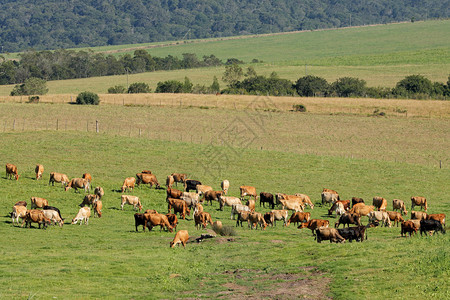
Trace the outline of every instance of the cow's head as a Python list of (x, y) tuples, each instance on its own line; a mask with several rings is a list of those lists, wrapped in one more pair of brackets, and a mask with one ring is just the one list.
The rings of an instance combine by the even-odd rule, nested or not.
[(306, 222), (304, 223), (300, 223), (300, 225), (296, 228), (300, 229), (307, 228), (309, 224), (310, 223)]

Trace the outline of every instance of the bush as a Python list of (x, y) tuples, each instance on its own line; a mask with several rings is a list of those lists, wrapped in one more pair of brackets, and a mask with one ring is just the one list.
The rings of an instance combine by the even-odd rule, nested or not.
[(183, 83), (179, 82), (181, 81), (172, 80), (168, 80), (163, 82), (158, 82), (157, 87), (155, 91), (157, 93), (182, 93), (183, 89)]
[(150, 93), (151, 91), (150, 87), (146, 83), (142, 82), (136, 82), (138, 83), (133, 83), (129, 86), (128, 91), (128, 93)]
[(306, 112), (306, 107), (304, 105), (300, 104), (297, 104), (293, 105), (293, 110), (297, 112)]
[(38, 96), (29, 96), (28, 99), (29, 99), (28, 103), (39, 103), (40, 97)]
[(244, 64), (244, 61), (240, 60), (236, 58), (230, 58), (226, 61), (225, 65), (241, 64)]
[(309, 75), (298, 79), (294, 86), (298, 94), (298, 95), (307, 97), (318, 96), (327, 96), (329, 89), (329, 83), (323, 78), (311, 75)]
[(352, 97), (364, 96), (366, 92), (366, 82), (363, 80), (357, 78), (349, 77), (344, 77), (336, 80), (331, 86), (333, 91), (340, 97)]
[(79, 94), (78, 95), (76, 99), (76, 104), (83, 105), (97, 105), (100, 103), (99, 96), (95, 93), (86, 91)]
[(393, 91), (394, 94), (402, 96), (411, 96), (415, 94), (424, 94), (431, 95), (433, 91), (433, 86), (432, 82), (428, 79), (421, 75), (411, 75), (404, 78), (403, 80), (399, 81)]
[(120, 85), (116, 85), (116, 86), (108, 88), (108, 93), (111, 94), (122, 94), (127, 92), (126, 88), (124, 86)]
[(46, 81), (42, 79), (33, 77), (27, 79), (23, 84), (17, 85), (14, 87), (10, 94), (11, 96), (30, 95), (43, 95), (47, 93), (48, 92), (48, 88), (46, 86)]

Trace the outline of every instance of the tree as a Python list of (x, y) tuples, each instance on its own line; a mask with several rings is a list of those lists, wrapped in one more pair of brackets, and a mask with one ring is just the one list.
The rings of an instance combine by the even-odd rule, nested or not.
[(98, 105), (100, 102), (99, 96), (95, 93), (86, 91), (84, 92), (79, 93), (76, 99), (76, 104), (83, 105)]
[(210, 87), (211, 92), (214, 93), (219, 93), (220, 91), (220, 86), (218, 80), (216, 76), (213, 77), (213, 82)]
[(343, 77), (338, 79), (331, 85), (332, 89), (339, 97), (364, 96), (366, 91), (366, 82), (363, 80), (357, 78), (349, 77)]
[(155, 91), (157, 93), (182, 93), (183, 89), (183, 83), (179, 82), (181, 81), (171, 80), (167, 80), (169, 81), (159, 82), (158, 81), (157, 87)]
[[(411, 75), (404, 78), (403, 80), (399, 81), (393, 91), (394, 94), (399, 95), (405, 96), (415, 94), (425, 94), (430, 95), (433, 91), (433, 85), (431, 81), (427, 78), (421, 75)], [(406, 95), (402, 94), (406, 91)]]
[(26, 95), (43, 95), (47, 93), (48, 89), (46, 85), (46, 81), (42, 79), (33, 77), (28, 79), (22, 84), (18, 85), (14, 87), (10, 94), (11, 96)]
[(111, 94), (119, 94), (126, 93), (127, 91), (125, 87), (125, 86), (120, 85), (116, 85), (116, 86), (108, 88), (108, 93)]
[(228, 65), (225, 67), (225, 71), (222, 78), (223, 81), (228, 83), (228, 86), (232, 86), (238, 82), (242, 77), (243, 76), (243, 72), (242, 68), (238, 65), (236, 64), (231, 64), (233, 65)]
[(131, 84), (128, 89), (128, 93), (150, 93), (151, 91), (149, 85), (143, 82), (137, 82)]
[(184, 84), (183, 82), (182, 88), (182, 92), (185, 93), (191, 93), (193, 88), (193, 84), (191, 82), (188, 77), (185, 77)]
[(257, 75), (257, 74), (253, 66), (249, 66), (247, 69), (247, 71), (245, 75), (245, 77), (256, 77)]
[(325, 78), (309, 75), (299, 78), (294, 85), (294, 89), (295, 88), (299, 96), (311, 97), (314, 96), (324, 96), (328, 93), (329, 89), (329, 85)]

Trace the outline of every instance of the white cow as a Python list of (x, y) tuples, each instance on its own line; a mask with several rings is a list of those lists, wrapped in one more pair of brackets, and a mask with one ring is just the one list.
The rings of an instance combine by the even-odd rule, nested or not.
[(85, 225), (88, 225), (88, 221), (91, 215), (91, 211), (89, 207), (83, 207), (79, 209), (79, 211), (73, 220), (72, 219), (72, 224), (76, 224), (79, 220), (81, 226), (84, 220)]

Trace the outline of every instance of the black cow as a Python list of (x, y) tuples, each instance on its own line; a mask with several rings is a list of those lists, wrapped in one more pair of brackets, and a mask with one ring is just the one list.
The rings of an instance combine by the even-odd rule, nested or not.
[(260, 206), (261, 208), (261, 203), (265, 208), (265, 203), (270, 203), (268, 204), (272, 206), (271, 207), (273, 210), (275, 206), (274, 202), (274, 198), (273, 194), (265, 192), (261, 192), (260, 195)]
[(138, 226), (141, 225), (143, 226), (144, 232), (145, 230), (145, 221), (144, 214), (142, 213), (136, 213), (134, 214), (135, 222), (136, 231), (138, 231)]
[(339, 234), (344, 238), (349, 241), (352, 242), (354, 239), (358, 242), (363, 242), (364, 240), (364, 235), (366, 235), (366, 239), (367, 239), (366, 226), (358, 226), (356, 227), (351, 227), (340, 229), (338, 229)]
[(60, 218), (64, 221), (64, 219), (62, 217), (59, 209), (55, 207), (51, 206), (45, 206), (44, 205), (43, 210), (53, 210), (58, 212)]
[(425, 234), (429, 231), (439, 232), (439, 231), (443, 233), (444, 234), (446, 233), (445, 229), (440, 222), (441, 221), (435, 220), (421, 220), (420, 223), (420, 231), (421, 237), (424, 232), (425, 232)]
[(355, 204), (360, 203), (365, 203), (363, 199), (358, 197), (352, 197), (352, 208)]
[(196, 186), (203, 184), (199, 181), (197, 180), (193, 180), (189, 179), (185, 181), (185, 191), (188, 192), (191, 190), (196, 190)]
[(347, 223), (348, 228), (350, 224), (353, 224), (359, 226), (361, 225), (360, 220), (361, 217), (358, 215), (347, 212), (347, 213), (344, 214), (340, 216), (339, 220), (335, 223), (335, 228), (338, 228), (340, 224), (343, 224), (344, 228)]

